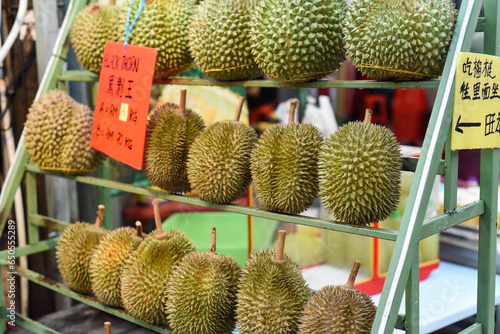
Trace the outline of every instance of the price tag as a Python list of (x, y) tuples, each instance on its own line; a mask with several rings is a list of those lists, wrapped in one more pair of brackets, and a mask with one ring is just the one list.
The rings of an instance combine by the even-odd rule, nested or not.
[(469, 149), (500, 148), (500, 57), (482, 54), (470, 53), (458, 53), (455, 86), (454, 109), (453, 114), (451, 150)]
[(137, 169), (142, 169), (148, 112), (157, 53), (157, 49), (129, 45), (124, 49), (124, 44), (106, 41), (99, 81), (91, 140), (91, 146), (115, 159), (120, 161)]

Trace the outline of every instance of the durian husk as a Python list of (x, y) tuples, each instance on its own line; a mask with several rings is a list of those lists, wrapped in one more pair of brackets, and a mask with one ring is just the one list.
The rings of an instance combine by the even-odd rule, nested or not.
[(229, 0), (225, 1), (213, 0), (205, 0), (197, 7), (189, 28), (189, 47), (194, 60), (199, 69), (206, 75), (218, 80), (247, 80), (256, 78), (262, 73), (255, 63), (251, 54), (250, 38), (251, 14), (255, 6), (256, 0)]
[(138, 237), (136, 229), (129, 227), (122, 227), (112, 231), (106, 235), (96, 248), (91, 258), (89, 270), (92, 290), (98, 300), (104, 304), (115, 307), (122, 307), (121, 296), (121, 271), (125, 260), (131, 253), (137, 249), (145, 236)]
[(91, 148), (90, 144), (92, 125), (94, 113), (89, 107), (77, 102), (64, 92), (55, 89), (44, 94), (30, 106), (25, 125), (25, 139), (24, 144), (31, 161), (39, 168), (50, 171), (59, 171), (71, 175), (75, 175), (95, 171), (101, 164), (105, 156), (101, 153)]
[(427, 80), (440, 76), (444, 66), (456, 19), (456, 13), (455, 6), (451, 0), (426, 0), (410, 1), (396, 0), (392, 1), (372, 0), (354, 0), (349, 7), (345, 17), (343, 30), (345, 37), (346, 50), (349, 57), (360, 72), (372, 79), (381, 80)]

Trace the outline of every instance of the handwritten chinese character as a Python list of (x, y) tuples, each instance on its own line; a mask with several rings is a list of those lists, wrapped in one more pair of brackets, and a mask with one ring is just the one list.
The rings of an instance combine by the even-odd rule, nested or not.
[(123, 80), (120, 76), (117, 81), (117, 85), (116, 94), (118, 97), (122, 97), (123, 95)]
[(488, 77), (492, 79), (496, 78), (496, 74), (495, 76), (492, 76), (492, 61), (490, 62), (489, 63), (487, 59), (484, 64), (483, 73), (485, 78)]
[(128, 84), (127, 91), (127, 96), (126, 94), (125, 98), (130, 98), (130, 99), (132, 98), (131, 93), (131, 85), (133, 82), (133, 80), (128, 80), (129, 86)]
[(108, 86), (107, 93), (112, 95), (113, 93), (113, 87), (114, 75), (110, 75), (108, 82)]
[(489, 99), (490, 95), (491, 88), (489, 83), (485, 83), (483, 86), (482, 91), (482, 99), (485, 100)]
[(464, 82), (463, 82), (460, 88), (460, 92), (462, 96), (462, 100), (468, 99), (469, 100), (472, 98), (469, 95), (469, 84)]
[(472, 100), (476, 100), (480, 99), (480, 82), (478, 82), (473, 85), (473, 96)]
[(481, 77), (482, 69), (482, 61), (480, 60), (475, 59), (474, 63), (473, 74), (475, 78), (479, 78)]
[(490, 99), (499, 98), (500, 100), (500, 96), (498, 94), (499, 84), (497, 83), (493, 83), (492, 86), (492, 90), (491, 94)]
[(472, 75), (471, 68), (471, 60), (470, 62), (469, 58), (468, 56), (466, 61), (463, 65), (463, 73), (465, 73), (469, 75), (469, 76)]
[(495, 122), (495, 113), (491, 114), (487, 114), (485, 118), (485, 136), (487, 136), (494, 133), (495, 132), (494, 128)]

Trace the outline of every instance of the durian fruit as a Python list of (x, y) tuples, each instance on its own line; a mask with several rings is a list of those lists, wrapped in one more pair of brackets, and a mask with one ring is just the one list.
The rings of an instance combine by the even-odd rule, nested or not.
[(100, 73), (102, 61), (106, 41), (116, 41), (117, 37), (115, 34), (118, 14), (119, 16), (120, 7), (115, 5), (89, 4), (82, 9), (76, 16), (72, 25), (70, 35), (70, 41), (73, 47), (78, 62), (86, 69), (95, 73)]
[(225, 1), (213, 0), (205, 0), (197, 7), (189, 28), (189, 47), (195, 63), (205, 75), (220, 80), (246, 80), (255, 78), (261, 75), (261, 71), (255, 63), (251, 54), (250, 38), (251, 20), (251, 14), (258, 0), (229, 0)]
[(367, 109), (364, 122), (350, 122), (342, 126), (328, 138), (324, 142), (321, 148), (319, 159), (320, 194), (324, 205), (338, 222), (354, 225), (366, 225), (386, 219), (396, 210), (400, 198), (401, 170), (402, 164), (401, 151), (396, 138), (390, 130), (382, 126), (370, 123), (371, 110)]
[(361, 73), (373, 79), (382, 80), (418, 80), (434, 78), (440, 76), (444, 66), (455, 23), (456, 12), (453, 2), (449, 0), (417, 0), (413, 1), (395, 0), (354, 0), (349, 7), (345, 17), (344, 26), (345, 43), (348, 56)]
[(192, 243), (183, 232), (175, 231), (163, 231), (157, 198), (153, 201), (156, 230), (148, 235), (135, 251), (127, 258), (122, 269), (121, 283), (121, 295), (124, 309), (132, 316), (142, 321), (156, 325), (164, 324), (166, 320), (164, 305), (167, 292), (167, 285), (174, 268), (184, 256), (196, 250)]
[(34, 101), (29, 110), (25, 124), (24, 136), (25, 136), (24, 144), (31, 161), (39, 168), (52, 171), (61, 171), (67, 174), (77, 174), (97, 170), (104, 158), (103, 154), (91, 148), (90, 143), (93, 118), (94, 113), (89, 107), (77, 102), (64, 92), (56, 90), (52, 90), (40, 96), (38, 100)]
[(239, 285), (236, 313), (238, 331), (242, 334), (265, 334), (272, 333), (277, 334), (296, 333), (298, 329), (299, 318), (312, 293), (307, 285), (297, 264), (283, 254), (285, 231), (280, 231), (277, 251), (272, 250), (260, 251), (256, 253), (246, 262)]
[(299, 324), (299, 334), (329, 334), (333, 333), (352, 334), (365, 334), (370, 333), (376, 312), (376, 308), (371, 298), (366, 294), (353, 288), (360, 262), (355, 261), (347, 283), (339, 286), (327, 286), (322, 288), (312, 296), (305, 308)]
[(86, 294), (91, 292), (91, 282), (89, 272), (90, 260), (98, 245), (107, 235), (108, 231), (101, 226), (104, 215), (104, 205), (99, 205), (97, 213), (97, 217), (94, 225), (84, 222), (79, 222), (69, 225), (63, 232), (56, 247), (56, 259), (61, 276), (70, 288), (77, 292)]
[(242, 97), (238, 106), (234, 122), (230, 120), (213, 123), (195, 139), (189, 151), (187, 167), (188, 179), (193, 190), (201, 199), (214, 203), (223, 204), (232, 202), (244, 195), (251, 181), (250, 157), (257, 140), (257, 135), (254, 129), (249, 126), (238, 121), (244, 101)]
[(252, 53), (257, 64), (264, 73), (277, 80), (285, 82), (301, 82), (324, 78), (337, 71), (345, 59), (345, 52), (342, 31), (343, 21), (347, 7), (345, 0), (269, 0), (259, 2), (253, 14), (252, 22), (254, 22), (251, 34)]
[(261, 205), (271, 210), (292, 213), (301, 213), (311, 205), (318, 196), (318, 155), (322, 141), (322, 136), (318, 129), (311, 124), (294, 124), (294, 116), (298, 101), (291, 101), (288, 126), (275, 125), (266, 130), (259, 140), (253, 152), (251, 161), (252, 173), (257, 197)]
[[(146, 2), (144, 7), (128, 37), (128, 44), (154, 48), (158, 50), (154, 75), (154, 79), (161, 79), (180, 74), (188, 70), (192, 67), (192, 62), (188, 46), (188, 31), (189, 25), (195, 6), (193, 1), (177, 0), (151, 0)], [(129, 14), (130, 2), (129, 0), (128, 5), (122, 6), (117, 27), (120, 42), (125, 42), (125, 37), (127, 18)], [(134, 1), (130, 15), (130, 24), (137, 14), (140, 3), (140, 1)]]
[(235, 317), (236, 297), (238, 281), (242, 269), (232, 256), (216, 254), (216, 234), (215, 227), (211, 227), (211, 245), (208, 252), (192, 252), (184, 257), (175, 269), (169, 282), (165, 307), (170, 329), (177, 334), (231, 334), (235, 326)]
[(138, 220), (136, 223), (136, 229), (129, 227), (122, 227), (114, 230), (106, 235), (96, 248), (91, 258), (89, 270), (92, 290), (99, 301), (104, 304), (115, 307), (122, 307), (121, 296), (121, 271), (125, 260), (131, 253), (137, 249), (145, 236), (142, 232), (142, 225)]
[(170, 192), (179, 193), (186, 192), (190, 190), (187, 174), (187, 168), (186, 164), (188, 151), (194, 140), (204, 129), (205, 125), (201, 117), (195, 112), (189, 109), (185, 109), (186, 90), (184, 88), (181, 92), (181, 102), (179, 108), (177, 105), (168, 103), (160, 106), (154, 110), (149, 119), (146, 137), (144, 160), (144, 170), (146, 177), (150, 180), (152, 184)]

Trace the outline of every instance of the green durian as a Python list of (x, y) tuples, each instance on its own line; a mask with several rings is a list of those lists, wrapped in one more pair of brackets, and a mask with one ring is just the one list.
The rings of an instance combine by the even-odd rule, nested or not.
[(271, 333), (275, 334), (296, 333), (298, 329), (299, 318), (312, 293), (305, 281), (298, 265), (283, 254), (284, 240), (285, 231), (280, 231), (280, 240), (277, 251), (272, 250), (258, 251), (246, 262), (239, 285), (236, 313), (238, 331), (242, 334), (266, 334)]
[(188, 179), (193, 190), (201, 199), (214, 203), (223, 204), (232, 202), (244, 195), (251, 181), (250, 157), (257, 140), (256, 131), (249, 126), (238, 121), (244, 98), (241, 98), (234, 121), (227, 120), (213, 123), (195, 139), (189, 151), (187, 167)]
[(251, 20), (251, 14), (258, 0), (229, 0), (225, 1), (213, 0), (204, 0), (197, 8), (191, 22), (189, 32), (189, 47), (195, 63), (205, 75), (220, 80), (246, 80), (258, 77), (262, 73), (255, 63), (251, 54), (250, 38)]
[(150, 116), (148, 123), (146, 138), (144, 160), (144, 170), (146, 177), (150, 180), (152, 184), (170, 192), (181, 193), (191, 190), (187, 175), (187, 154), (195, 138), (202, 132), (205, 127), (203, 120), (199, 115), (190, 109), (186, 110), (182, 101), (185, 101), (185, 90), (181, 90), (181, 108), (174, 104), (167, 103), (156, 108)]
[(95, 225), (84, 222), (79, 222), (69, 225), (63, 232), (58, 242), (55, 253), (59, 271), (63, 280), (66, 282), (69, 287), (77, 292), (86, 294), (92, 292), (89, 272), (89, 268), (92, 254), (94, 253), (98, 245), (108, 233), (107, 229), (102, 228), (101, 225), (104, 213), (104, 206), (99, 204)]
[(333, 286), (330, 285), (322, 288), (312, 296), (305, 307), (302, 317), (301, 316), (298, 334), (330, 334), (334, 333), (351, 334), (367, 334), (371, 332), (371, 328), (375, 317), (376, 308), (371, 298), (366, 294), (353, 288), (360, 262), (355, 262), (348, 281), (345, 285)]
[(449, 0), (417, 0), (413, 1), (393, 0), (354, 0), (349, 7), (345, 17), (344, 26), (345, 43), (348, 56), (361, 73), (373, 79), (382, 80), (416, 80), (431, 79), (440, 76), (444, 66), (455, 23), (456, 12), (453, 2)]
[[(160, 79), (178, 75), (189, 70), (192, 66), (192, 62), (188, 46), (188, 29), (192, 14), (195, 8), (194, 1), (174, 0), (148, 0), (146, 3), (135, 25), (128, 36), (128, 44), (154, 48), (158, 50), (154, 75), (154, 79)], [(117, 28), (117, 32), (120, 37), (119, 41), (123, 43), (125, 40), (125, 30), (130, 3), (122, 7)], [(140, 1), (135, 1), (130, 12), (130, 25), (136, 16), (139, 8)]]
[(155, 213), (156, 231), (149, 234), (135, 251), (125, 260), (121, 278), (121, 295), (124, 308), (131, 315), (142, 321), (156, 325), (164, 324), (166, 320), (164, 306), (165, 298), (167, 298), (167, 285), (174, 268), (184, 256), (196, 250), (192, 243), (185, 234), (179, 231), (162, 231), (158, 203), (158, 199), (153, 202)]
[(354, 225), (366, 225), (386, 219), (397, 209), (401, 190), (401, 172), (402, 164), (401, 151), (396, 138), (390, 130), (382, 126), (370, 123), (371, 110), (368, 109), (365, 118), (365, 122), (350, 122), (342, 126), (328, 138), (324, 142), (321, 148), (318, 165), (319, 169), (320, 194), (324, 205), (338, 222)]
[(38, 100), (34, 101), (29, 110), (25, 124), (24, 137), (24, 144), (27, 152), (32, 162), (41, 169), (56, 171), (60, 171), (66, 174), (77, 174), (96, 170), (105, 158), (103, 154), (91, 148), (90, 143), (94, 112), (89, 107), (77, 102), (64, 92), (56, 90), (52, 90), (40, 96)]
[(118, 307), (122, 307), (121, 296), (121, 272), (124, 262), (128, 256), (137, 249), (145, 236), (142, 233), (142, 226), (140, 222), (136, 222), (137, 230), (130, 227), (122, 227), (114, 230), (106, 235), (96, 248), (91, 258), (89, 271), (92, 290), (99, 301), (109, 306)]
[(117, 41), (117, 36), (115, 35), (120, 6), (110, 5), (89, 4), (82, 9), (75, 17), (74, 21), (71, 27), (70, 37), (70, 41), (73, 47), (78, 62), (86, 69), (95, 73), (100, 73), (104, 50), (106, 41)]
[(301, 82), (324, 78), (337, 71), (345, 59), (345, 52), (342, 31), (343, 21), (347, 7), (346, 3), (342, 0), (269, 0), (267, 1), (260, 1), (253, 12), (251, 37), (252, 53), (257, 64), (264, 73), (277, 80), (285, 82)]
[(291, 101), (288, 125), (284, 126), (277, 124), (266, 130), (259, 140), (253, 152), (251, 160), (252, 173), (257, 197), (261, 205), (271, 210), (292, 213), (301, 213), (311, 205), (318, 196), (318, 156), (322, 140), (322, 136), (318, 129), (311, 124), (297, 124), (293, 122), (297, 101)]
[(241, 268), (233, 257), (226, 255), (215, 254), (215, 227), (212, 227), (212, 242), (208, 252), (192, 252), (184, 257), (172, 274), (167, 290), (166, 309), (169, 326), (175, 334), (231, 334), (235, 326), (235, 317), (236, 297), (238, 281), (241, 273)]

